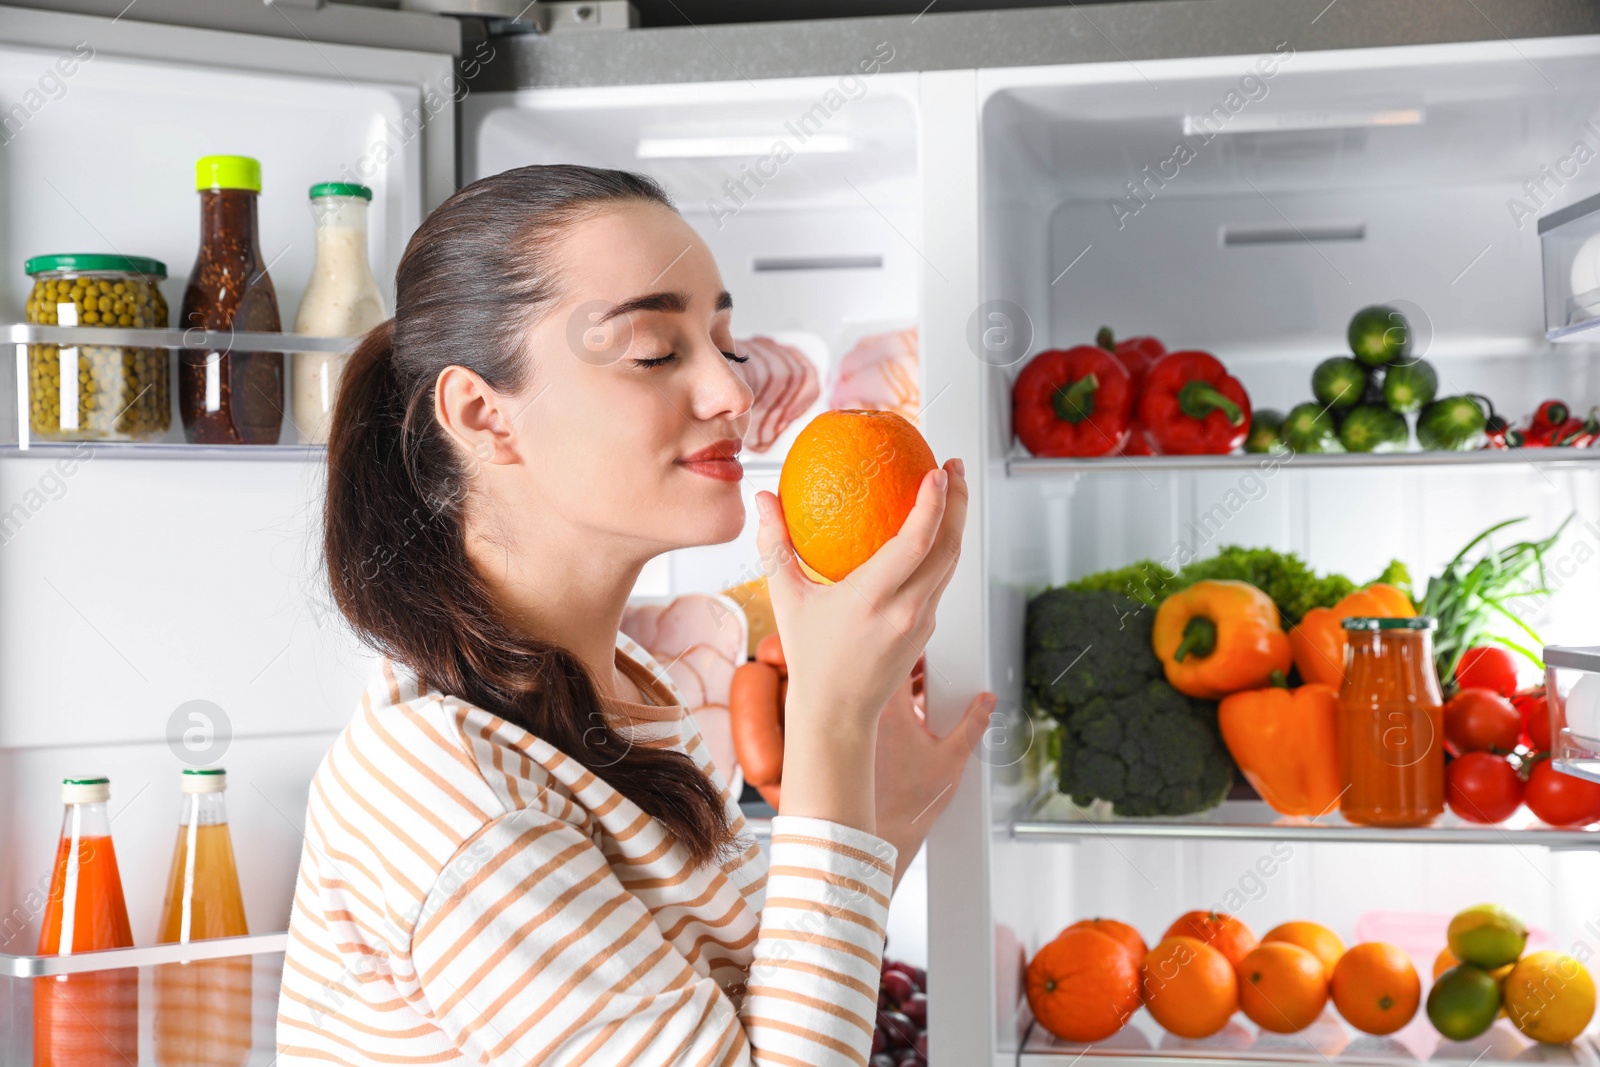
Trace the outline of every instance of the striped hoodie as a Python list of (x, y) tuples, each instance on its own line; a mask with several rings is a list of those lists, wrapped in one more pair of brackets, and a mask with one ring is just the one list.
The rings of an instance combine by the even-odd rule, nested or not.
[(865, 1065), (870, 1048), (896, 847), (877, 836), (824, 819), (776, 815), (768, 854), (756, 844), (667, 672), (630, 638), (617, 635), (617, 664), (655, 704), (605, 701), (630, 741), (684, 750), (711, 776), (740, 835), (741, 856), (696, 868), (664, 827), (594, 774), (535, 735), (451, 696), (422, 690), (407, 669), (385, 660), (312, 782), (277, 1019), (278, 1064), (711, 1065)]

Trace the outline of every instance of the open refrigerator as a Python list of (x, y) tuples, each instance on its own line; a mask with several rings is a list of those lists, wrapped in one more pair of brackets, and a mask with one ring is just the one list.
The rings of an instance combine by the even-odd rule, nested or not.
[[(1537, 218), (1600, 188), (1600, 170), (1571, 164), (1576, 140), (1600, 148), (1600, 38), (1570, 38), (1276, 53), (1045, 67), (919, 72), (867, 48), (857, 75), (460, 93), (452, 57), (0, 9), (0, 92), (20, 98), (55, 56), (86, 39), (96, 54), (4, 149), (0, 212), (4, 321), (21, 323), (24, 257), (74, 246), (152, 255), (169, 263), (168, 302), (175, 307), (197, 235), (190, 166), (207, 152), (249, 153), (263, 161), (262, 236), (283, 308), (292, 308), (311, 268), (310, 221), (300, 190), (345, 173), (373, 187), (371, 263), (386, 288), (410, 231), (458, 184), (514, 166), (558, 161), (629, 168), (656, 176), (709, 245), (736, 300), (735, 336), (770, 335), (804, 351), (826, 383), (862, 337), (917, 329), (916, 418), (937, 457), (966, 458), (973, 499), (963, 556), (927, 651), (929, 721), (942, 733), (979, 689), (1001, 695), (994, 724), (890, 909), (890, 954), (929, 969), (931, 1058), (935, 1064), (1044, 1064), (1084, 1059), (1219, 1063), (1600, 1062), (1593, 1040), (1543, 1049), (1499, 1025), (1477, 1043), (1441, 1043), (1422, 1019), (1390, 1041), (1358, 1036), (1330, 1017), (1306, 1038), (1264, 1038), (1240, 1017), (1215, 1039), (1174, 1040), (1142, 1013), (1115, 1038), (1086, 1049), (1054, 1042), (1032, 1023), (1021, 989), (1024, 961), (1071, 921), (1110, 914), (1154, 937), (1178, 913), (1231, 900), (1254, 929), (1309, 917), (1354, 940), (1382, 939), (1484, 899), (1504, 903), (1566, 952), (1600, 940), (1596, 835), (1522, 825), (1374, 832), (1347, 825), (1286, 826), (1247, 800), (1189, 819), (1117, 819), (1073, 808), (1056, 791), (1022, 692), (1023, 609), (1043, 587), (1187, 546), (1204, 556), (1225, 543), (1272, 547), (1364, 581), (1396, 556), (1421, 580), (1491, 522), (1524, 515), (1542, 533), (1575, 511), (1560, 588), (1532, 621), (1551, 644), (1588, 645), (1600, 623), (1600, 451), (1299, 456), (1263, 476), (1256, 456), (1051, 460), (1028, 458), (1010, 433), (1010, 382), (1032, 351), (1089, 341), (1101, 324), (1218, 354), (1264, 407), (1294, 404), (1314, 363), (1342, 349), (1345, 322), (1358, 306), (1401, 300), (1418, 312), (1446, 389), (1487, 393), (1516, 414), (1548, 395), (1594, 396), (1598, 349), (1567, 321), (1553, 344)], [(230, 805), (251, 931), (249, 944), (207, 946), (255, 960), (255, 1064), (273, 1062), (272, 1007), (299, 850), (306, 782), (354, 706), (372, 661), (346, 634), (319, 583), (316, 510), (323, 472), (317, 446), (191, 447), (175, 427), (163, 443), (95, 446), (70, 475), (50, 474), (71, 450), (25, 443), (15, 379), (3, 375), (10, 442), (0, 455), (0, 505), (28, 504), (0, 550), (0, 952), (0, 1061), (26, 1063), (28, 984), (63, 963), (31, 959), (36, 889), (54, 850), (60, 779), (89, 768), (112, 777), (114, 832), (137, 943), (148, 946), (172, 838), (186, 705), (207, 700), (234, 784)], [(640, 577), (638, 603), (723, 590), (759, 575), (753, 519), (735, 542), (662, 556)], [(747, 456), (745, 494), (773, 488), (792, 429), (765, 455)], [(129, 949), (103, 965), (149, 969), (195, 948)], [(459, 107), (428, 108), (429, 93), (459, 96)], [(1193, 136), (1192, 158), (1173, 164), (1175, 144)], [(468, 60), (495, 63), (492, 39)]]

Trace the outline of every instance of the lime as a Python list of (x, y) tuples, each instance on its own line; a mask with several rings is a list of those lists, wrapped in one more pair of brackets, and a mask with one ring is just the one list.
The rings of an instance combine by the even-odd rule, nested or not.
[(1480, 1035), (1493, 1024), (1501, 1005), (1500, 984), (1487, 971), (1471, 964), (1460, 964), (1440, 974), (1429, 993), (1426, 1004), (1428, 1018), (1438, 1032), (1450, 1040), (1465, 1041)]
[(1447, 937), (1450, 950), (1460, 961), (1488, 969), (1499, 968), (1518, 959), (1526, 945), (1527, 930), (1522, 922), (1502, 907), (1492, 904), (1481, 904), (1458, 913), (1450, 922)]

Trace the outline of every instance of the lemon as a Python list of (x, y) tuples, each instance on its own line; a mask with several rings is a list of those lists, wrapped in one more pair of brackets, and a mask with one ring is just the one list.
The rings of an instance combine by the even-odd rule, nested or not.
[(1461, 911), (1450, 921), (1447, 937), (1449, 949), (1457, 959), (1487, 969), (1494, 969), (1516, 961), (1525, 947), (1527, 932), (1523, 923), (1504, 908), (1491, 904), (1483, 904)]
[(1569, 1042), (1584, 1031), (1595, 1011), (1596, 992), (1593, 980), (1582, 964), (1573, 957), (1554, 950), (1534, 952), (1517, 963), (1504, 985), (1505, 1004), (1512, 1023), (1526, 1036), (1543, 1043), (1556, 1044)]

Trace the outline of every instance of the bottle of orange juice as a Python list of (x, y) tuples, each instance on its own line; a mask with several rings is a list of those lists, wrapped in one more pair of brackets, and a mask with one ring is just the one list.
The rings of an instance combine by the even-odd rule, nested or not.
[[(158, 943), (182, 943), (211, 938), (241, 936), (248, 933), (225, 808), (226, 772), (213, 768), (184, 769), (181, 784), (183, 807), (157, 938)], [(162, 964), (156, 972), (155, 1057), (165, 1067), (241, 1067), (248, 1059), (252, 1049), (251, 961), (246, 957)]]
[[(38, 955), (68, 954), (133, 946), (119, 871), (111, 842), (108, 812), (109, 780), (103, 777), (66, 778), (61, 789), (65, 812), (38, 949)], [(36, 1067), (120, 1067), (138, 1060), (138, 973), (136, 967), (39, 978), (34, 983), (34, 1063)]]

